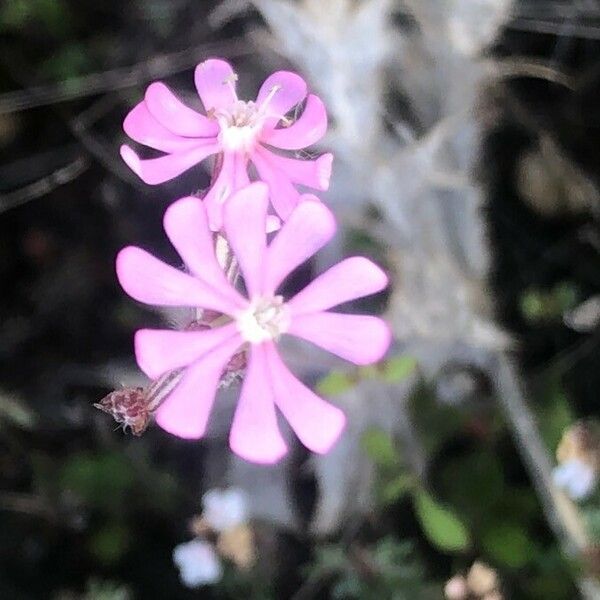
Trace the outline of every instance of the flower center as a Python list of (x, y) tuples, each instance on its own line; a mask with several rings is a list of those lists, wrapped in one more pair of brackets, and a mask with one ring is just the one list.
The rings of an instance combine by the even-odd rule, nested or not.
[(250, 152), (257, 141), (266, 118), (274, 115), (268, 111), (268, 107), (273, 97), (279, 90), (280, 86), (274, 86), (268, 95), (260, 105), (252, 101), (245, 101), (237, 100), (229, 108), (222, 108), (214, 111), (211, 116), (217, 120), (220, 126), (219, 140), (221, 141), (224, 150), (235, 152)]
[(290, 322), (289, 310), (284, 301), (282, 296), (256, 298), (251, 304), (248, 309), (241, 313), (237, 319), (237, 323), (238, 329), (245, 341), (255, 344), (261, 343), (265, 341), (276, 340), (289, 328)]

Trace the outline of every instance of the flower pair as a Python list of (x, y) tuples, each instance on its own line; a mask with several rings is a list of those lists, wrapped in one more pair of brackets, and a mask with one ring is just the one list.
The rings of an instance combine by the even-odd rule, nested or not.
[[(390, 331), (381, 318), (330, 312), (333, 306), (383, 290), (388, 279), (381, 269), (363, 257), (348, 258), (321, 275), (294, 297), (286, 301), (277, 291), (287, 276), (332, 239), (337, 227), (332, 213), (314, 196), (302, 193), (295, 187), (328, 188), (332, 157), (328, 153), (315, 160), (301, 160), (276, 153), (272, 148), (295, 151), (315, 143), (324, 135), (328, 119), (321, 100), (310, 94), (299, 117), (289, 116), (307, 96), (306, 83), (295, 73), (278, 72), (266, 79), (255, 102), (239, 101), (235, 87), (236, 77), (229, 63), (211, 58), (197, 67), (194, 80), (206, 114), (198, 113), (181, 103), (162, 83), (154, 83), (124, 121), (124, 130), (136, 141), (166, 153), (158, 158), (142, 160), (126, 145), (120, 152), (127, 163), (146, 183), (157, 184), (173, 178), (210, 155), (216, 155), (213, 183), (203, 198), (188, 197), (171, 204), (164, 217), (164, 230), (184, 262), (185, 271), (166, 265), (138, 247), (124, 248), (117, 258), (117, 275), (125, 291), (137, 300), (151, 305), (192, 307), (218, 316), (207, 324), (182, 331), (142, 329), (135, 334), (135, 349), (138, 365), (154, 381), (165, 377), (176, 384), (156, 411), (156, 420), (162, 428), (183, 438), (198, 439), (204, 434), (218, 387), (233, 361), (239, 366), (240, 352), (247, 355), (245, 376), (230, 433), (230, 447), (243, 458), (260, 463), (275, 463), (287, 450), (277, 422), (277, 408), (306, 447), (321, 454), (330, 450), (345, 425), (344, 413), (309, 390), (287, 369), (276, 347), (282, 335), (294, 335), (360, 365), (381, 359), (390, 344)], [(247, 296), (243, 296), (226, 275), (216, 256), (214, 231), (226, 239), (241, 269)], [(249, 163), (260, 180), (250, 184)], [(272, 226), (271, 205), (282, 223)], [(280, 228), (268, 243), (266, 232)]]

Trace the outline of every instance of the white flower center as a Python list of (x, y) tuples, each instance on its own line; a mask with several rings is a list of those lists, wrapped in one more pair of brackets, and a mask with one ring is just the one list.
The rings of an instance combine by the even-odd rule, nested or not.
[(254, 300), (248, 308), (237, 317), (237, 327), (244, 340), (250, 343), (256, 344), (272, 340), (277, 340), (281, 334), (285, 333), (289, 327), (290, 323), (290, 317), (289, 310), (284, 301), (282, 296), (273, 296), (275, 297), (258, 298)]
[(247, 102), (238, 100), (231, 106), (227, 108), (222, 108), (214, 111), (211, 116), (217, 120), (220, 126), (219, 139), (225, 151), (238, 152), (251, 152), (259, 138), (266, 118), (273, 115), (268, 112), (268, 107), (273, 97), (279, 90), (280, 86), (274, 86), (266, 98), (259, 105), (252, 101)]

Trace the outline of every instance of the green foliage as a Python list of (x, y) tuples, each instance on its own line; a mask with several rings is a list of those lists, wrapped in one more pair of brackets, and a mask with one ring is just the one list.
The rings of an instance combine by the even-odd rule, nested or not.
[(60, 470), (60, 489), (68, 490), (77, 495), (89, 505), (114, 511), (118, 511), (123, 507), (135, 483), (135, 471), (132, 465), (122, 453), (112, 452), (105, 452), (97, 454), (85, 453), (73, 455)]
[(324, 377), (317, 383), (317, 390), (320, 394), (328, 396), (334, 396), (345, 392), (353, 387), (361, 380), (378, 379), (391, 384), (402, 382), (416, 371), (417, 365), (417, 361), (413, 357), (406, 355), (400, 355), (378, 364), (362, 366), (349, 372), (343, 372), (335, 370)]
[(572, 566), (568, 565), (556, 546), (549, 546), (535, 556), (535, 576), (529, 576), (523, 583), (523, 593), (528, 598), (535, 600), (539, 598), (548, 599), (562, 598), (569, 600), (578, 597), (572, 585), (574, 573)]
[(380, 498), (383, 504), (392, 504), (396, 502), (415, 488), (415, 479), (412, 475), (405, 473), (400, 473), (400, 474), (392, 478), (381, 486)]
[(64, 4), (61, 0), (10, 0), (0, 5), (0, 31), (5, 30), (19, 30), (23, 28), (33, 21), (39, 23), (52, 33), (57, 34), (64, 34), (68, 28), (70, 22), (69, 13)]
[(346, 549), (340, 545), (328, 545), (317, 549), (314, 562), (308, 569), (308, 586), (315, 590), (330, 586), (328, 597), (337, 600), (431, 600), (441, 598), (441, 589), (435, 585), (426, 582), (424, 570), (419, 559), (415, 554), (412, 544), (406, 541), (401, 541), (391, 536), (386, 536), (374, 544), (366, 546), (355, 544)]
[(504, 522), (505, 523), (495, 523), (488, 529), (484, 533), (482, 537), (482, 545), (488, 556), (496, 562), (512, 568), (519, 568), (524, 566), (531, 558), (535, 549), (533, 544), (522, 528), (518, 525)]
[(405, 380), (415, 372), (417, 367), (417, 362), (415, 358), (407, 355), (401, 355), (392, 358), (386, 361), (383, 366), (383, 379), (389, 383), (398, 383)]
[(411, 399), (410, 406), (413, 419), (419, 438), (427, 453), (432, 456), (450, 439), (456, 436), (462, 429), (467, 418), (465, 411), (457, 407), (439, 403), (430, 387), (423, 385), (415, 391)]
[(576, 306), (578, 299), (578, 291), (574, 285), (570, 282), (563, 282), (558, 284), (551, 291), (544, 291), (536, 289), (530, 289), (524, 292), (521, 298), (520, 306), (521, 312), (525, 319), (533, 323), (536, 323), (561, 319), (563, 314)]
[(126, 526), (116, 522), (112, 522), (104, 526), (95, 533), (89, 540), (89, 550), (101, 563), (109, 565), (115, 563), (122, 558), (129, 546), (130, 542), (130, 532)]
[(503, 497), (504, 491), (504, 477), (501, 464), (493, 453), (488, 451), (480, 451), (463, 455), (459, 455), (449, 460), (444, 464), (439, 476), (439, 488), (443, 497), (449, 501), (452, 505), (461, 507), (464, 514), (469, 516), (471, 521), (478, 523), (485, 523), (489, 518), (489, 513)]
[(88, 71), (90, 67), (89, 55), (84, 46), (76, 43), (72, 43), (65, 46), (52, 55), (42, 64), (41, 69), (47, 78), (58, 80), (64, 80), (65, 86), (71, 85), (75, 86), (79, 84), (75, 81), (68, 83), (68, 79), (81, 75)]
[(543, 387), (540, 399), (539, 421), (541, 433), (548, 447), (553, 450), (556, 449), (566, 428), (570, 426), (576, 419), (570, 404), (560, 381), (557, 376), (551, 376)]
[(316, 388), (318, 393), (325, 396), (333, 396), (338, 395), (352, 388), (355, 384), (348, 374), (338, 371), (333, 371), (318, 381)]
[(397, 448), (394, 444), (392, 437), (387, 433), (381, 430), (373, 428), (366, 431), (361, 440), (362, 449), (377, 466), (376, 481), (375, 487), (377, 499), (384, 505), (391, 505), (413, 490), (416, 484), (414, 476), (407, 472)]
[(449, 552), (457, 552), (465, 550), (469, 545), (469, 535), (466, 527), (458, 516), (449, 508), (438, 503), (425, 491), (419, 491), (415, 497), (415, 505), (416, 513), (427, 537), (432, 544), (441, 550)]
[(526, 532), (529, 523), (539, 515), (539, 507), (530, 491), (508, 487), (504, 477), (502, 466), (497, 457), (491, 451), (483, 450), (457, 457), (446, 464), (440, 476), (440, 488), (444, 496), (455, 506), (460, 507), (460, 512), (469, 524), (471, 530), (480, 541), (481, 547), (492, 562), (516, 569), (530, 562), (537, 549)]
[(172, 509), (177, 490), (176, 482), (171, 474), (155, 469), (145, 460), (134, 466), (123, 452), (104, 451), (95, 454), (87, 452), (73, 455), (60, 467), (58, 477), (60, 488), (75, 494), (86, 505), (112, 514), (119, 515), (132, 509), (137, 501), (147, 507), (165, 512)]
[(379, 429), (372, 428), (366, 431), (363, 435), (361, 441), (362, 448), (369, 457), (377, 464), (381, 466), (392, 466), (398, 464), (399, 460), (399, 455), (394, 446), (391, 436), (385, 432)]

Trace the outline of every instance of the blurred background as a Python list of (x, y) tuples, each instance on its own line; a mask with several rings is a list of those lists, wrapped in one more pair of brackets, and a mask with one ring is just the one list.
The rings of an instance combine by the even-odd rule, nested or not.
[[(600, 497), (595, 487), (600, 465), (600, 436), (597, 423), (600, 376), (600, 200), (600, 6), (592, 0), (258, 0), (250, 1), (134, 0), (126, 4), (61, 0), (3, 0), (0, 9), (0, 599), (113, 600), (164, 598), (275, 599), (600, 599)], [(334, 177), (324, 197), (341, 221), (337, 242), (294, 276), (290, 290), (350, 252), (366, 254), (384, 265), (394, 282), (387, 293), (353, 307), (387, 316), (397, 342), (381, 365), (357, 370), (327, 357), (316, 362), (311, 348), (290, 346), (283, 352), (295, 373), (348, 412), (349, 428), (329, 456), (314, 458), (287, 432), (293, 451), (275, 467), (252, 466), (231, 455), (226, 442), (236, 391), (222, 393), (205, 440), (188, 443), (151, 426), (140, 438), (125, 433), (92, 405), (114, 389), (145, 384), (133, 361), (132, 336), (136, 328), (173, 322), (177, 315), (156, 313), (134, 303), (118, 287), (114, 273), (115, 252), (127, 244), (138, 244), (174, 263), (178, 259), (161, 230), (162, 213), (172, 200), (207, 186), (208, 174), (201, 165), (159, 188), (144, 185), (119, 159), (123, 119), (151, 81), (163, 80), (192, 107), (200, 105), (192, 83), (194, 65), (212, 56), (228, 59), (239, 74), (239, 97), (251, 99), (265, 77), (278, 68), (298, 71), (328, 106), (331, 129), (314, 153), (335, 152)]]

